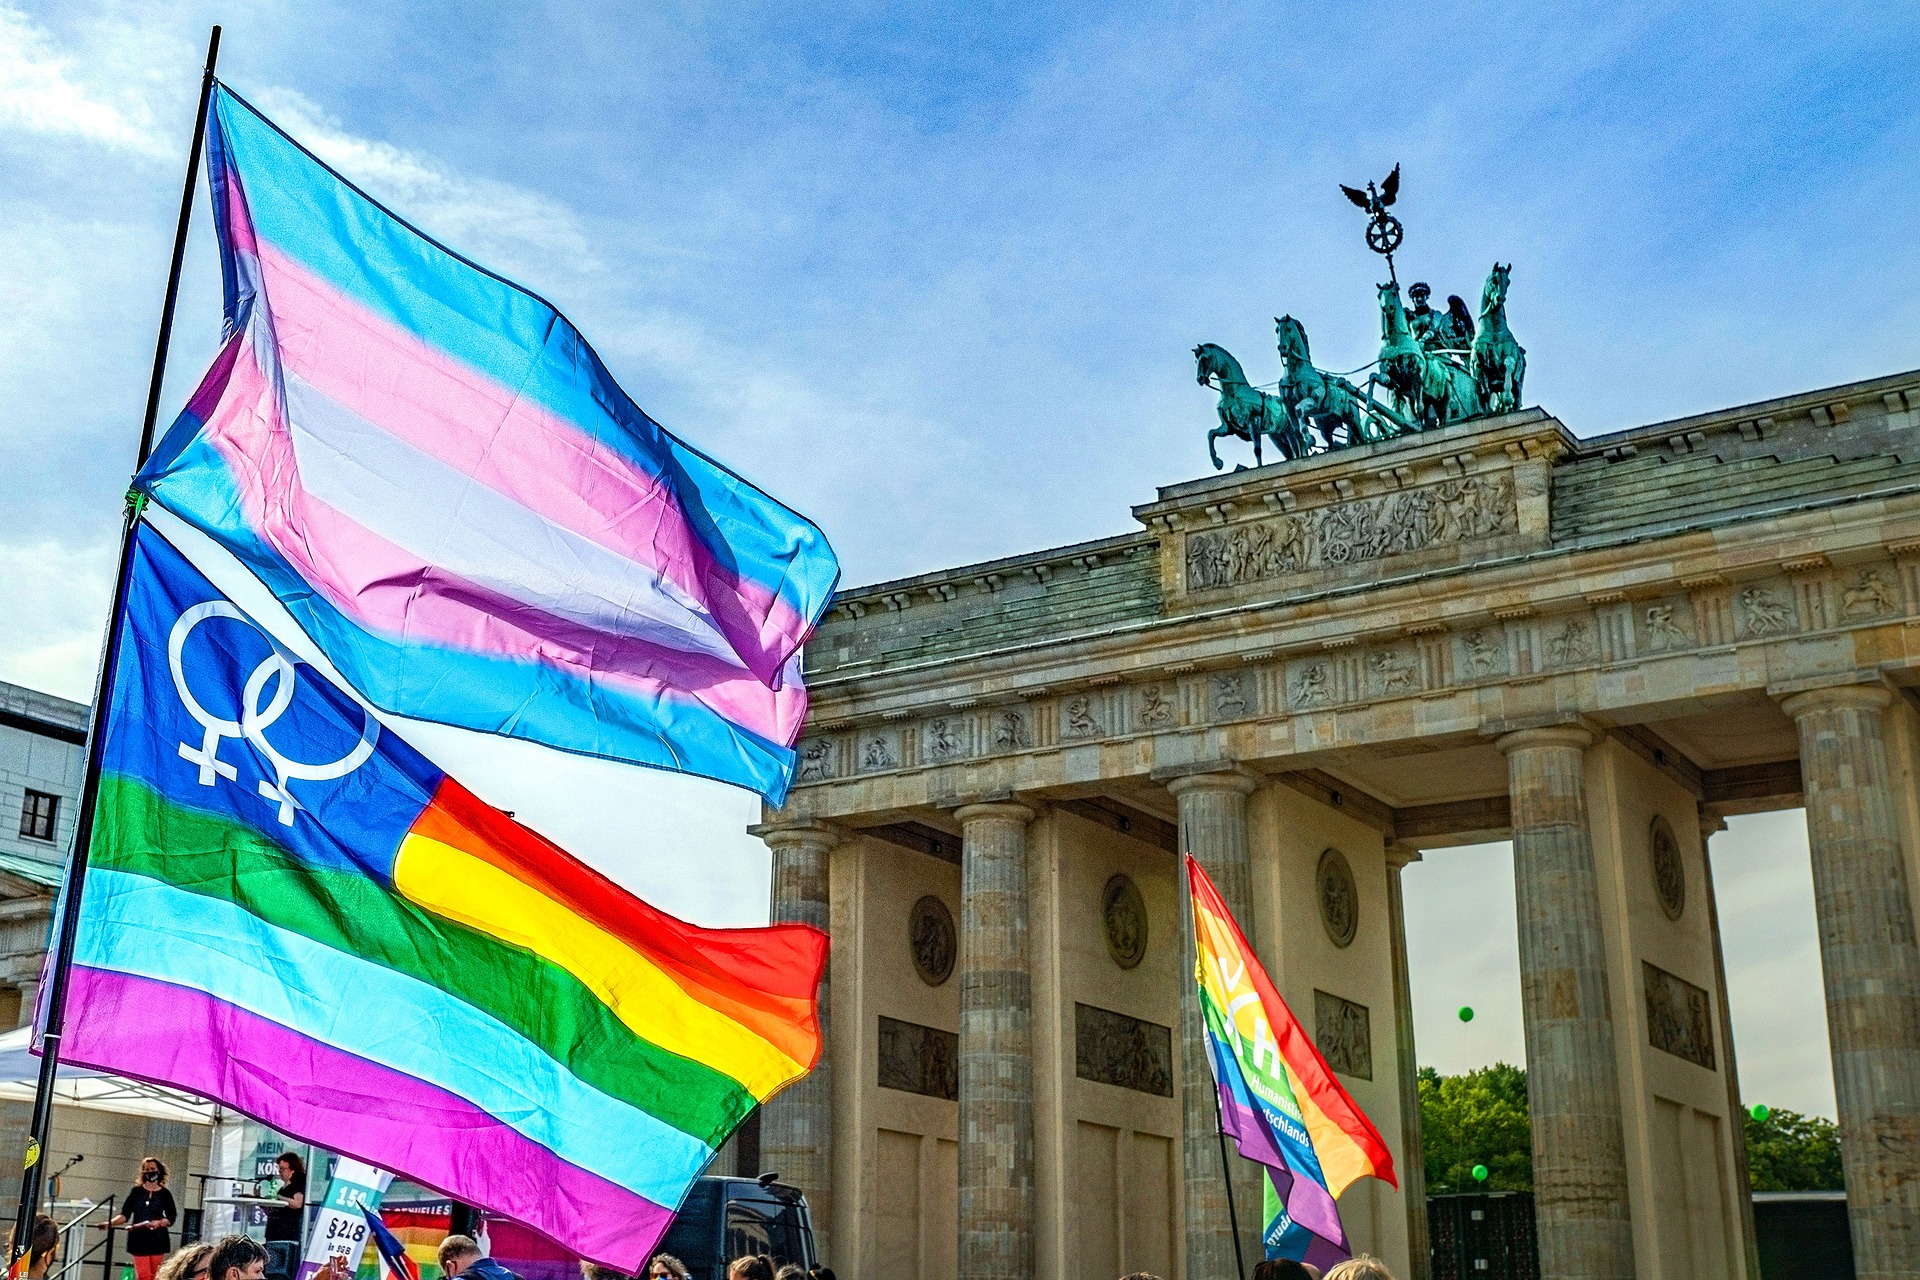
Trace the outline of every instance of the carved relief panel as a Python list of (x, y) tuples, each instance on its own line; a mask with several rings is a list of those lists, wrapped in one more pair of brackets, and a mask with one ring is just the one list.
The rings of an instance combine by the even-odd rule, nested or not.
[(1643, 961), (1644, 992), (1650, 1045), (1709, 1070), (1716, 1069), (1710, 996), (1705, 990), (1648, 962)]
[(1185, 548), (1185, 586), (1189, 592), (1232, 587), (1322, 568), (1349, 565), (1421, 551), (1440, 545), (1485, 539), (1518, 531), (1512, 476), (1503, 473), (1468, 476), (1442, 483), (1191, 534)]
[(958, 1100), (958, 1038), (956, 1033), (881, 1016), (878, 1020), (878, 1086), (953, 1101)]
[(1316, 988), (1315, 993), (1315, 1041), (1330, 1066), (1339, 1073), (1367, 1080), (1373, 1079), (1370, 1028), (1370, 1012), (1367, 1007)]
[(1171, 1028), (1097, 1007), (1075, 1003), (1076, 1074), (1079, 1078), (1164, 1097), (1173, 1097)]

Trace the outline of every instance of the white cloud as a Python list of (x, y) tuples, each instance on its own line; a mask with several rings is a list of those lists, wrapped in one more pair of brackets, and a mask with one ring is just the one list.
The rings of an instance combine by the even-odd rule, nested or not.
[(0, 648), (0, 678), (78, 701), (89, 702), (110, 594), (116, 546), (112, 543), (84, 547), (46, 538), (33, 541), (0, 544), (0, 584), (4, 584), (7, 641)]
[(116, 82), (100, 72), (113, 70), (91, 59), (72, 56), (58, 48), (49, 33), (18, 8), (0, 3), (0, 130), (79, 139), (151, 157), (167, 156), (173, 144), (156, 129), (153, 112), (140, 93), (139, 83)]
[(354, 135), (312, 101), (292, 89), (271, 88), (248, 98), (310, 151), (402, 217), (456, 251), (490, 267), (512, 272), (533, 269), (550, 276), (558, 264), (570, 275), (583, 275), (600, 269), (578, 216), (563, 204), (514, 184), (459, 174), (431, 156)]

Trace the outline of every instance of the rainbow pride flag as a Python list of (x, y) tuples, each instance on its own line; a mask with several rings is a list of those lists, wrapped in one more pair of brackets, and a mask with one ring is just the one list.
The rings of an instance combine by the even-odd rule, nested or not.
[(135, 481), (153, 500), (219, 541), (268, 586), (350, 684), (383, 711), (535, 740), (571, 751), (710, 776), (783, 799), (807, 702), (797, 657), (834, 591), (839, 565), (819, 529), (655, 424), (620, 388), (580, 333), (549, 302), (447, 250), (358, 191), (223, 86), (214, 86), (207, 161), (224, 276), (226, 342), (187, 407)]
[(1376, 1130), (1340, 1084), (1275, 987), (1203, 869), (1190, 854), (1185, 858), (1195, 926), (1196, 974), (1212, 1069), (1218, 1087), (1223, 1130), (1234, 1139), (1241, 1155), (1264, 1166), (1271, 1184), (1265, 1217), (1268, 1257), (1293, 1257), (1320, 1267), (1350, 1255), (1335, 1201), (1358, 1177), (1375, 1176), (1397, 1187), (1391, 1156)]
[(827, 954), (827, 937), (807, 926), (712, 931), (661, 913), (472, 794), (399, 739), (335, 684), (279, 648), (149, 526), (136, 536), (91, 858), (74, 946), (64, 1058), (217, 1099), (281, 1131), (382, 1167), (536, 1229), (579, 1255), (636, 1273), (692, 1183), (730, 1132), (766, 1097), (809, 1072), (821, 1049), (814, 999)]

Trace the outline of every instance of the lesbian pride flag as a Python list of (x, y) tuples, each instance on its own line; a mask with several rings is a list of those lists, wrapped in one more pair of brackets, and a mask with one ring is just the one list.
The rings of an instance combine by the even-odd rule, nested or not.
[(1212, 1070), (1218, 1087), (1223, 1130), (1234, 1139), (1241, 1155), (1266, 1167), (1270, 1184), (1265, 1233), (1268, 1257), (1291, 1257), (1323, 1267), (1350, 1255), (1335, 1201), (1355, 1179), (1371, 1175), (1397, 1187), (1390, 1154), (1376, 1130), (1337, 1081), (1327, 1063), (1277, 991), (1204, 870), (1190, 854), (1185, 858), (1195, 927), (1196, 972)]
[(222, 543), (264, 581), (351, 685), (382, 710), (530, 739), (571, 751), (710, 776), (783, 799), (806, 706), (797, 657), (836, 585), (839, 565), (819, 529), (659, 427), (623, 392), (578, 331), (547, 302), (433, 242), (340, 178), (224, 86), (214, 86), (207, 161), (223, 268), (227, 340), (204, 380), (135, 483), (157, 502)]
[(62, 1059), (212, 1097), (269, 1125), (528, 1225), (576, 1254), (637, 1274), (690, 1186), (731, 1131), (766, 1097), (810, 1071), (821, 1049), (814, 994), (827, 957), (827, 936), (806, 925), (724, 930), (695, 927), (655, 909), (461, 787), (316, 670), (280, 649), (149, 526), (134, 541), (88, 875), (74, 941)]

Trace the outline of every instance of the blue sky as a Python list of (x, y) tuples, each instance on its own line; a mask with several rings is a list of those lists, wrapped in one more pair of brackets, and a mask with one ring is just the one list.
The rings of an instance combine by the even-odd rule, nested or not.
[[(429, 230), (556, 300), (657, 418), (821, 521), (855, 583), (1126, 530), (1129, 506), (1202, 471), (1212, 398), (1192, 380), (1190, 347), (1223, 342), (1260, 381), (1276, 376), (1271, 317), (1300, 316), (1323, 366), (1348, 369), (1372, 357), (1376, 266), (1336, 188), (1405, 165), (1403, 276), (1471, 297), (1494, 258), (1515, 263), (1511, 321), (1530, 354), (1528, 394), (1583, 435), (1920, 364), (1911, 176), (1920, 169), (1920, 93), (1907, 69), (1920, 42), (1920, 10), (1888, 5), (1021, 5), (727, 4), (476, 6), (313, 2), (38, 4), (0, 6), (0, 677), (80, 698), (89, 690), (120, 492), (130, 464), (206, 25), (226, 20), (223, 76), (328, 159)], [(452, 768), (669, 905), (706, 920), (746, 920), (765, 907), (764, 853), (738, 833), (754, 808), (736, 794), (416, 731)], [(1753, 1014), (1738, 1012), (1749, 1092), (1828, 1112), (1815, 965)], [(190, 257), (165, 416), (197, 375), (217, 335), (218, 277), (201, 215)], [(1495, 876), (1483, 870), (1410, 880), (1441, 933), (1423, 963), (1433, 988), (1499, 987), (1510, 967), (1454, 970), (1443, 925)], [(1451, 1066), (1519, 1052), (1517, 1012), (1481, 1023), (1485, 1043), (1429, 1038)], [(1757, 936), (1811, 922), (1810, 902), (1785, 888), (1753, 909)], [(1721, 837), (1791, 870), (1795, 833), (1777, 823)], [(655, 814), (652, 840), (633, 847), (632, 812)]]

